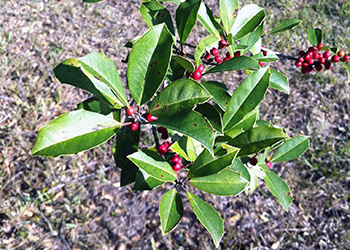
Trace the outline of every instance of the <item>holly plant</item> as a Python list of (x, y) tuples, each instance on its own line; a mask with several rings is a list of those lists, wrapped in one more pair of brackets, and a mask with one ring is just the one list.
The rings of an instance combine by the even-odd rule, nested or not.
[[(64, 61), (54, 68), (55, 75), (60, 82), (89, 91), (94, 96), (79, 104), (75, 110), (62, 115), (41, 128), (31, 155), (54, 157), (73, 154), (94, 148), (115, 137), (113, 151), (116, 167), (121, 168), (121, 186), (133, 184), (133, 190), (152, 190), (168, 182), (172, 188), (164, 194), (159, 206), (162, 233), (167, 234), (177, 226), (183, 215), (183, 200), (187, 199), (199, 221), (210, 233), (217, 248), (224, 233), (223, 220), (215, 208), (193, 193), (195, 189), (220, 196), (235, 196), (243, 192), (253, 192), (261, 179), (287, 212), (293, 200), (290, 188), (270, 167), (276, 162), (290, 161), (301, 156), (309, 146), (308, 137), (303, 135), (290, 138), (284, 129), (260, 118), (259, 105), (270, 87), (289, 94), (289, 86), (286, 76), (264, 64), (276, 61), (281, 57), (301, 62), (300, 67), (307, 68), (308, 73), (327, 66), (313, 56), (323, 49), (329, 55), (325, 61), (337, 52), (323, 45), (317, 47), (322, 41), (322, 35), (318, 29), (308, 31), (310, 43), (317, 48), (300, 54), (301, 59), (280, 54), (261, 46), (265, 16), (264, 9), (252, 3), (240, 9), (238, 0), (220, 0), (220, 16), (216, 17), (203, 0), (165, 1), (176, 5), (175, 25), (169, 11), (157, 0), (142, 1), (140, 12), (149, 28), (142, 36), (136, 37), (127, 43), (130, 53), (124, 61), (127, 65), (127, 96), (120, 77), (113, 61), (102, 53), (94, 52), (80, 58), (72, 58)], [(215, 81), (216, 73), (240, 70), (246, 73), (246, 79), (238, 85), (233, 94), (228, 90), (227, 83)], [(201, 39), (196, 47), (186, 42), (198, 20), (208, 32), (208, 36)], [(269, 33), (275, 33), (291, 29), (301, 22), (296, 19), (290, 19), (283, 22)], [(337, 58), (349, 69), (346, 63), (349, 57), (342, 52)], [(307, 65), (303, 65), (311, 51)], [(332, 57), (332, 62), (338, 61)], [(204, 75), (206, 80), (201, 80)]]

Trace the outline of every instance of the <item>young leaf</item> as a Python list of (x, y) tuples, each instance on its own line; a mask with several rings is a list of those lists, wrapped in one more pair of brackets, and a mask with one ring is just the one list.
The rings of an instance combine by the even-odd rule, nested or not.
[(138, 190), (142, 191), (147, 190), (152, 190), (166, 183), (153, 177), (146, 172), (140, 168), (137, 172), (136, 175), (135, 180), (135, 184), (133, 188), (131, 189), (134, 191)]
[(295, 159), (302, 155), (309, 147), (309, 140), (307, 136), (303, 136), (301, 135), (292, 138), (286, 141), (276, 152), (270, 161), (275, 162), (290, 161)]
[(318, 44), (322, 42), (323, 38), (323, 31), (321, 29), (315, 28), (317, 29), (307, 29), (307, 37), (310, 42), (313, 46), (317, 46)]
[(270, 33), (271, 34), (272, 34), (284, 31), (291, 29), (296, 26), (300, 24), (301, 20), (297, 19), (289, 19), (285, 20), (274, 28)]
[(231, 98), (231, 96), (225, 84), (219, 82), (211, 81), (205, 81), (207, 82), (202, 82), (200, 83), (207, 91), (211, 96), (214, 102), (218, 104), (223, 111), (225, 111)]
[(238, 152), (238, 156), (243, 156), (252, 154), (260, 152), (263, 149), (288, 138), (288, 136), (284, 133), (282, 129), (271, 127), (253, 127), (253, 128), (245, 132), (230, 140), (229, 145), (242, 149)]
[(220, 64), (212, 68), (208, 71), (207, 70), (206, 74), (210, 73), (214, 73), (227, 71), (238, 70), (258, 70), (260, 67), (257, 61), (249, 57), (243, 56), (239, 56), (241, 57), (235, 57)]
[(215, 46), (217, 46), (217, 44), (219, 40), (220, 39), (215, 36), (211, 35), (211, 36), (206, 37), (199, 42), (195, 50), (195, 54), (194, 55), (197, 67), (198, 66), (201, 64), (201, 56), (209, 49)]
[(129, 159), (141, 169), (142, 169), (150, 176), (163, 182), (172, 182), (176, 180), (176, 175), (169, 163), (162, 158), (159, 154), (153, 151), (147, 150), (143, 151), (140, 150), (128, 156)]
[(173, 189), (169, 191), (163, 196), (159, 205), (159, 212), (161, 220), (161, 224), (162, 234), (164, 235), (170, 232), (180, 221), (183, 215), (183, 206), (182, 201), (180, 196), (177, 192), (177, 191)]
[(66, 155), (73, 154), (87, 150), (100, 145), (112, 137), (115, 133), (116, 128), (120, 127), (120, 123), (113, 119), (103, 115), (81, 109), (76, 111), (69, 112), (60, 116), (39, 130), (38, 136), (32, 151), (32, 155), (39, 156), (47, 156), (56, 157), (60, 155)]
[(175, 32), (171, 16), (168, 10), (161, 4), (157, 1), (153, 1), (151, 2), (143, 3), (140, 8), (140, 12), (143, 18), (146, 22), (149, 27), (150, 27), (163, 23), (165, 23), (171, 33), (175, 36)]
[(208, 103), (204, 103), (196, 106), (195, 111), (196, 111), (203, 115), (209, 122), (214, 129), (220, 133), (222, 133), (222, 121), (220, 113), (217, 110), (214, 106)]
[(191, 61), (184, 57), (176, 55), (174, 55), (173, 54), (172, 59), (176, 61), (184, 68), (189, 72), (194, 72), (195, 68)]
[(290, 93), (290, 89), (288, 81), (288, 78), (279, 72), (274, 70), (271, 70), (271, 76), (270, 83), (270, 87), (283, 92), (289, 95)]
[(172, 50), (172, 46), (174, 42), (173, 37), (164, 24), (160, 24), (150, 28), (148, 32), (141, 37), (133, 46), (130, 54), (127, 72), (127, 76), (129, 89), (132, 96), (138, 105), (141, 105), (149, 101), (157, 91), (165, 76), (168, 70), (170, 62)]
[(249, 33), (253, 31), (262, 23), (265, 18), (265, 13), (264, 9), (256, 5), (252, 4), (244, 6), (241, 10), (239, 10), (236, 20), (233, 25), (230, 32), (228, 32), (232, 34), (234, 40), (238, 40), (242, 38)]
[(181, 44), (184, 44), (188, 37), (191, 31), (195, 24), (196, 24), (198, 11), (201, 3), (201, 0), (188, 0), (180, 4), (176, 10), (176, 23)]
[(215, 246), (218, 247), (222, 237), (224, 233), (224, 227), (223, 220), (215, 209), (210, 205), (195, 195), (189, 192), (187, 192), (187, 196), (190, 202), (190, 204), (194, 212), (198, 219), (204, 227), (208, 230), (212, 237), (214, 242)]
[(219, 41), (220, 37), (220, 31), (217, 29), (222, 27), (220, 27), (220, 26), (215, 19), (215, 18), (213, 15), (213, 14), (206, 4), (202, 2), (199, 9), (198, 14), (198, 19), (212, 36), (216, 37)]
[(264, 180), (268, 188), (275, 197), (277, 198), (279, 202), (282, 206), (287, 212), (293, 200), (290, 188), (289, 187), (281, 178), (272, 171), (270, 170), (266, 170), (266, 175), (264, 178)]
[(247, 77), (237, 88), (232, 96), (225, 113), (223, 117), (223, 126), (225, 132), (230, 130), (247, 114), (256, 108), (260, 102), (264, 99), (265, 94), (269, 85), (270, 79), (270, 71), (268, 67), (266, 67), (254, 72)]
[(190, 180), (190, 183), (197, 188), (202, 191), (221, 196), (235, 196), (244, 190), (248, 184), (247, 180), (243, 179), (240, 174), (231, 170), (225, 169), (219, 173), (202, 177), (195, 177)]
[(235, 17), (236, 18), (239, 6), (239, 4), (238, 0), (220, 0), (220, 17), (223, 24), (223, 26), (227, 34), (229, 34), (235, 21)]
[(174, 113), (178, 113), (184, 110), (191, 110), (197, 103), (201, 103), (209, 99), (211, 97), (204, 88), (200, 84), (193, 80), (188, 78), (189, 79), (180, 79), (174, 82), (169, 84), (166, 88), (161, 91), (153, 101), (149, 108), (149, 112), (154, 116), (158, 117), (166, 115), (168, 116)]
[(197, 157), (202, 151), (203, 149), (200, 143), (187, 136), (182, 136), (178, 141), (173, 144), (170, 148), (175, 152), (188, 161), (194, 161)]

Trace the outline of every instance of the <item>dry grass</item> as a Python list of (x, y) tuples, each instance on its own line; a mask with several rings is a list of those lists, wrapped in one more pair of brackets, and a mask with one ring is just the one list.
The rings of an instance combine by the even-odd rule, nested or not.
[[(68, 246), (73, 249), (151, 249), (152, 241), (158, 249), (214, 249), (210, 236), (195, 218), (188, 208), (183, 220), (173, 232), (165, 236), (161, 235), (158, 204), (165, 188), (158, 189), (153, 192), (132, 192), (130, 187), (119, 187), (119, 171), (113, 168), (113, 159), (110, 152), (112, 142), (93, 150), (70, 157), (49, 158), (31, 157), (30, 154), (38, 129), (58, 115), (74, 109), (75, 104), (89, 96), (86, 92), (62, 85), (54, 78), (52, 68), (64, 59), (86, 55), (93, 50), (104, 52), (114, 60), (124, 83), (126, 65), (120, 62), (128, 52), (122, 46), (131, 38), (147, 29), (138, 12), (139, 1), (126, 1), (109, 0), (93, 5), (83, 5), (80, 1), (9, 0), (0, 2), (0, 222), (0, 249), (64, 249)], [(283, 70), (290, 78), (291, 92), (289, 96), (271, 90), (261, 108), (263, 117), (285, 127), (290, 135), (303, 134), (311, 136), (311, 148), (302, 159), (288, 163), (274, 165), (273, 170), (283, 177), (291, 187), (295, 199), (289, 213), (285, 213), (263, 185), (251, 196), (241, 195), (235, 198), (204, 196), (225, 218), (226, 233), (221, 244), (221, 249), (350, 249), (350, 175), (350, 144), (349, 135), (350, 91), (345, 72), (340, 66), (329, 72), (313, 76), (302, 76), (289, 61), (281, 61), (270, 66)], [(324, 42), (348, 50), (350, 42), (350, 28), (349, 24), (350, 4), (346, 1), (260, 1), (270, 15), (265, 30), (269, 30), (277, 23), (286, 18), (298, 17), (304, 20), (301, 27), (281, 35), (263, 37), (266, 47), (282, 52), (296, 54), (297, 48), (307, 48), (305, 27), (319, 27), (326, 30)], [(222, 75), (222, 79), (229, 83), (237, 82), (242, 76)], [(218, 2), (213, 0), (208, 3), (214, 7)], [(202, 28), (195, 29), (202, 34)]]

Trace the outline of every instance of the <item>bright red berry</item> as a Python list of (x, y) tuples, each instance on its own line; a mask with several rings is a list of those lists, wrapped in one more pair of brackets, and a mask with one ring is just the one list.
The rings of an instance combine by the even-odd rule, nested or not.
[(138, 129), (139, 125), (138, 123), (133, 123), (129, 125), (128, 124), (129, 129), (133, 131), (136, 131)]
[(258, 161), (256, 157), (254, 157), (250, 159), (249, 163), (254, 166), (258, 163)]
[(300, 63), (304, 62), (305, 59), (303, 57), (299, 57), (298, 60), (298, 62), (302, 62)]
[(165, 154), (168, 150), (168, 148), (164, 145), (160, 145), (157, 149), (158, 153), (161, 154)]
[(268, 161), (265, 162), (267, 167), (270, 169), (272, 165), (272, 163)]
[(227, 45), (228, 47), (228, 42), (222, 39), (219, 41), (219, 48), (221, 49), (226, 47)]
[(227, 52), (226, 54), (226, 58), (230, 58), (231, 59), (232, 58), (230, 52)]
[(222, 61), (222, 57), (218, 55), (216, 56), (215, 57), (215, 61), (217, 62)]
[(202, 73), (204, 70), (204, 66), (202, 64), (198, 66), (197, 70)]
[(317, 47), (319, 49), (321, 49), (324, 45), (321, 43), (319, 43)]
[(134, 113), (135, 115), (135, 108), (133, 106), (129, 106), (128, 110), (127, 108), (126, 111), (127, 115), (132, 116), (133, 116)]
[(301, 67), (302, 66), (302, 62), (297, 61), (295, 64), (297, 67)]
[(331, 62), (330, 61), (326, 61), (324, 64), (326, 70), (330, 69), (331, 67)]
[(267, 56), (268, 52), (266, 51), (264, 51), (262, 52), (264, 56)]
[(319, 58), (319, 62), (322, 64), (324, 64), (326, 61), (326, 59), (322, 57), (323, 58)]
[(310, 65), (306, 62), (303, 62), (302, 65), (303, 68), (306, 68)]
[(152, 115), (147, 113), (144, 117), (148, 122), (151, 122), (158, 119), (157, 117), (153, 116)]
[(173, 170), (176, 172), (180, 170), (181, 170), (182, 167), (181, 164), (178, 163), (173, 166)]
[(200, 79), (202, 75), (200, 71), (196, 70), (193, 74), (193, 79), (196, 80), (196, 81)]
[(350, 58), (350, 56), (348, 55), (346, 55), (343, 57), (345, 62), (349, 62)]
[(317, 46), (313, 46), (312, 49), (313, 52), (318, 51), (318, 47)]
[(264, 62), (259, 62), (259, 66), (260, 64), (261, 68), (264, 64)]
[(240, 51), (236, 51), (234, 54), (234, 57), (240, 57), (241, 55)]
[(342, 50), (341, 50), (336, 54), (340, 57), (344, 57), (345, 56), (345, 52)]
[(210, 57), (210, 53), (208, 52), (206, 52), (204, 56), (204, 59), (208, 60)]
[(313, 53), (313, 59), (317, 60), (318, 58), (319, 60), (319, 55), (316, 51), (316, 53)]
[(340, 60), (339, 56), (337, 55), (333, 55), (331, 59), (332, 62), (339, 62)]
[(216, 48), (214, 48), (210, 51), (213, 56), (217, 56), (219, 54), (219, 50)]
[(311, 65), (314, 63), (314, 59), (310, 58), (311, 59), (307, 60), (307, 62), (310, 66)]
[(326, 60), (327, 59), (331, 56), (331, 53), (328, 51), (327, 51), (325, 52), (324, 52), (323, 56)]
[(182, 160), (181, 157), (177, 156), (175, 156), (171, 159), (171, 163), (174, 165), (178, 163), (181, 165), (182, 164)]

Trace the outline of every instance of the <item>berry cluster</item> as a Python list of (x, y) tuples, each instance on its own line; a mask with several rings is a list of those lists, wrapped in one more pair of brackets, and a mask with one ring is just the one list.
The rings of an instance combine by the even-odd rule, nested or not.
[[(127, 115), (132, 117), (133, 119), (135, 112), (135, 108), (132, 106), (128, 106), (130, 107), (126, 109), (126, 113)], [(135, 131), (139, 128), (139, 124), (138, 122), (134, 122), (129, 125), (128, 126), (130, 130)]]
[[(303, 50), (299, 51), (299, 58), (295, 64), (297, 67), (301, 67), (301, 72), (304, 74), (311, 73), (315, 73), (315, 70), (320, 72), (324, 69), (328, 70), (331, 68), (331, 64), (341, 61), (349, 62), (350, 56), (345, 54), (346, 53), (342, 50), (336, 54), (332, 55), (332, 53), (324, 48), (323, 49), (324, 45), (320, 43), (318, 46), (313, 46), (309, 47), (307, 51)], [(327, 50), (323, 53), (319, 52), (323, 50)]]
[(191, 77), (195, 80), (198, 81), (202, 76), (202, 74), (204, 70), (204, 66), (202, 65), (203, 64), (199, 65), (195, 71), (194, 71), (192, 75), (191, 73), (187, 71), (186, 73), (186, 77)]
[[(254, 166), (258, 163), (258, 159), (256, 157), (252, 157), (249, 161), (250, 164)], [(270, 169), (272, 165), (272, 163), (268, 161), (265, 161), (266, 166)]]

